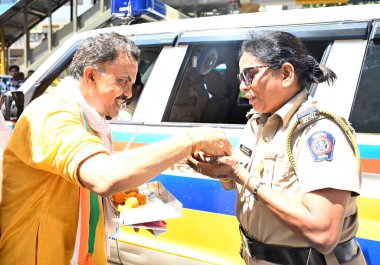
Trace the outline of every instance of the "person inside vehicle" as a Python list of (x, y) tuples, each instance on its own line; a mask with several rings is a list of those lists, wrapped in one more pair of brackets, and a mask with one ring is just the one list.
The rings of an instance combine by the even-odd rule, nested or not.
[(270, 32), (256, 35), (243, 43), (240, 52), (239, 69), (240, 89), (252, 106), (244, 133), (233, 155), (220, 158), (214, 164), (201, 162), (190, 155), (188, 164), (199, 172), (220, 180), (225, 189), (235, 188), (238, 194), (236, 204), (236, 214), (239, 221), (242, 241), (242, 256), (246, 264), (367, 264), (356, 239), (358, 227), (358, 216), (356, 200), (360, 192), (361, 177), (360, 160), (353, 130), (345, 120), (319, 108), (317, 102), (309, 97), (307, 89), (313, 83), (327, 82), (331, 84), (336, 78), (335, 73), (327, 67), (318, 63), (307, 51), (301, 40), (291, 34), (283, 32)]
[(134, 188), (148, 181), (195, 150), (200, 150), (215, 155), (232, 154), (232, 148), (225, 135), (223, 130), (204, 127), (192, 128), (186, 132), (141, 148), (112, 153), (112, 143), (110, 127), (104, 116), (117, 117), (122, 103), (132, 96), (132, 86), (135, 82), (140, 51), (135, 44), (124, 36), (113, 32), (97, 34), (86, 39), (74, 55), (70, 67), (70, 75), (62, 80), (55, 89), (38, 97), (27, 106), (16, 125), (4, 153), (4, 178), (2, 191), (3, 199), (0, 208), (0, 264), (107, 264), (107, 257), (109, 246), (107, 239), (115, 233), (108, 217), (109, 211), (113, 212), (108, 196)]
[(193, 55), (191, 62), (187, 67), (183, 82), (179, 90), (174, 103), (169, 117), (169, 121), (174, 122), (200, 122), (204, 111), (206, 109), (207, 103), (209, 99), (209, 95), (205, 87), (204, 79), (205, 75), (199, 71), (199, 59), (201, 51), (196, 50)]
[(137, 71), (136, 80), (135, 82), (132, 86), (132, 96), (126, 100), (127, 101), (123, 104), (118, 116), (115, 120), (121, 120), (126, 121), (131, 120), (137, 106), (137, 103), (143, 90), (144, 86), (141, 79), (141, 74)]
[(8, 70), (10, 75), (13, 77), (6, 82), (7, 91), (14, 91), (21, 87), (21, 86), (24, 82), (23, 76), (22, 78), (23, 72), (21, 75), (19, 66), (15, 65), (11, 65)]

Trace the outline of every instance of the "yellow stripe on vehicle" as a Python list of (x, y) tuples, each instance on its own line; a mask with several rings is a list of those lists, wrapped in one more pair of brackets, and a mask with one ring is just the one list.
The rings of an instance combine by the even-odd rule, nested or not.
[(187, 258), (213, 264), (230, 264), (243, 265), (244, 263), (239, 254), (240, 246), (240, 236), (238, 226), (238, 222), (235, 216), (225, 215), (183, 208), (183, 217), (174, 219), (166, 220), (168, 231), (164, 234), (156, 237), (146, 230), (140, 230), (137, 234), (132, 228), (124, 226), (120, 226), (119, 241), (129, 244), (131, 244)]
[(359, 219), (360, 221), (359, 226), (358, 237), (372, 240), (376, 241), (380, 241), (380, 199), (376, 198), (363, 197), (359, 197), (357, 201), (358, 205), (359, 215)]

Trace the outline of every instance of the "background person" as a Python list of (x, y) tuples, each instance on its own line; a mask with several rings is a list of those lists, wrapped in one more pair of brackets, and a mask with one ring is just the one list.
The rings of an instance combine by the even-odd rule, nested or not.
[(6, 82), (7, 91), (12, 91), (16, 90), (21, 87), (21, 86), (24, 82), (23, 77), (23, 73), (20, 73), (20, 69), (19, 66), (15, 65), (11, 65), (8, 70), (10, 75), (13, 77)]
[(27, 74), (26, 80), (27, 79), (36, 71), (32, 70), (29, 70)]
[[(197, 171), (210, 176), (221, 179), (223, 186), (227, 189), (235, 188), (238, 193), (236, 204), (236, 212), (240, 225), (242, 240), (242, 256), (247, 264), (367, 264), (355, 238), (359, 226), (356, 199), (359, 194), (361, 179), (359, 159), (354, 138), (349, 141), (347, 136), (354, 136), (347, 125), (347, 135), (329, 115), (322, 114), (318, 116), (316, 103), (309, 99), (306, 88), (312, 83), (328, 82), (332, 83), (336, 77), (330, 69), (320, 64), (308, 53), (302, 42), (293, 35), (283, 32), (271, 32), (253, 36), (252, 40), (245, 41), (241, 48), (239, 65), (240, 69), (239, 78), (241, 82), (240, 88), (252, 106), (243, 136), (235, 151), (234, 156), (219, 158), (217, 164), (202, 163), (189, 156), (189, 164)], [(293, 126), (301, 116), (311, 121), (298, 126), (294, 134), (290, 133)], [(292, 145), (293, 160), (286, 149), (287, 144)]]
[(15, 127), (4, 154), (4, 166), (3, 199), (0, 209), (0, 264), (107, 264), (107, 238), (114, 231), (106, 232), (106, 228), (112, 227), (104, 213), (110, 209), (109, 200), (104, 197), (136, 187), (151, 179), (176, 162), (184, 158), (193, 151), (198, 149), (215, 155), (231, 154), (231, 146), (222, 130), (207, 128), (193, 128), (183, 134), (140, 148), (112, 154), (111, 132), (105, 116), (116, 117), (123, 102), (132, 95), (131, 89), (135, 79), (140, 51), (133, 42), (116, 33), (104, 33), (88, 38), (76, 52), (70, 67), (71, 75), (62, 80), (52, 92), (44, 94), (32, 102), (22, 114)]
[(200, 51), (196, 51), (192, 57), (192, 59), (190, 63), (187, 67), (183, 82), (182, 83), (176, 96), (175, 101), (170, 114), (169, 119), (170, 122), (200, 122), (204, 111), (206, 109), (207, 103), (209, 99), (209, 95), (205, 87), (204, 80), (204, 75), (200, 73), (197, 69)]
[(141, 79), (141, 75), (138, 71), (137, 73), (135, 82), (132, 86), (132, 96), (126, 100), (127, 101), (123, 104), (118, 116), (115, 120), (121, 120), (126, 121), (131, 120), (135, 110), (137, 106), (137, 103), (143, 90), (144, 86)]

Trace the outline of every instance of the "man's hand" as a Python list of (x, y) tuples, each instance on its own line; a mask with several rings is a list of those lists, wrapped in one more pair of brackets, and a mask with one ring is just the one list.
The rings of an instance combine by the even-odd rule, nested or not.
[(221, 129), (212, 128), (206, 127), (195, 127), (197, 128), (192, 128), (188, 131), (188, 135), (192, 142), (193, 146), (192, 153), (196, 151), (201, 151), (211, 156), (223, 156), (232, 154), (232, 146), (226, 137), (225, 132)]

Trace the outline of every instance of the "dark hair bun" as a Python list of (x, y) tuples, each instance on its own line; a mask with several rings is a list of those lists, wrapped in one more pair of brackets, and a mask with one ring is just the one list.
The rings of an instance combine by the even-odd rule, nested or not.
[[(319, 63), (313, 56), (309, 55), (308, 55), (307, 59), (308, 63), (308, 69), (311, 76), (310, 76), (312, 80), (316, 78), (317, 80), (321, 79), (323, 76), (323, 72), (320, 67)], [(315, 78), (313, 78), (314, 76)]]

